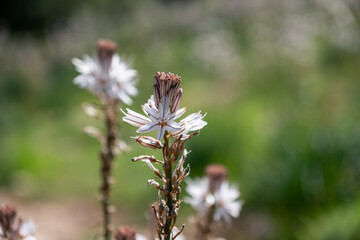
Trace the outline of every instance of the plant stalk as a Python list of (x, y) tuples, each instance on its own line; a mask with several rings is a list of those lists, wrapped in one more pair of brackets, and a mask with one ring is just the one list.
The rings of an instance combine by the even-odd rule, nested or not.
[(167, 137), (168, 133), (166, 130), (164, 138), (165, 142), (164, 146), (165, 148), (165, 157), (163, 167), (163, 169), (165, 173), (166, 181), (165, 186), (166, 188), (165, 201), (169, 211), (170, 216), (166, 215), (165, 221), (164, 236), (164, 240), (171, 240), (171, 233), (172, 229), (171, 228), (173, 219), (172, 218), (171, 214), (173, 209), (172, 188), (172, 167), (173, 163), (171, 162), (169, 148), (169, 140)]
[(101, 200), (103, 216), (103, 232), (104, 240), (111, 240), (111, 231), (110, 226), (111, 222), (109, 209), (110, 205), (111, 179), (112, 168), (112, 164), (114, 157), (114, 150), (117, 138), (118, 132), (118, 118), (117, 120), (118, 112), (118, 103), (109, 103), (104, 106), (105, 119), (106, 137), (106, 141), (105, 145), (102, 150), (100, 157), (101, 163), (101, 173), (102, 181), (100, 190), (101, 194)]

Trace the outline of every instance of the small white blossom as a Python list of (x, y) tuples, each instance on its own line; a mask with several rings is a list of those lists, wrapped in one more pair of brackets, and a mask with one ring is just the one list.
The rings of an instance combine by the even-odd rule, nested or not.
[(191, 114), (179, 122), (181, 130), (180, 130), (177, 132), (173, 133), (174, 137), (180, 137), (181, 134), (183, 140), (189, 137), (188, 133), (191, 131), (196, 131), (202, 129), (208, 123), (202, 120), (206, 115), (207, 114), (201, 115), (201, 111), (199, 111), (199, 112)]
[(181, 130), (180, 124), (175, 122), (174, 120), (180, 117), (186, 110), (186, 108), (183, 108), (175, 112), (171, 113), (170, 114), (169, 103), (168, 99), (165, 95), (163, 98), (162, 104), (159, 105), (159, 109), (156, 108), (153, 97), (152, 95), (146, 104), (142, 105), (142, 108), (145, 114), (147, 114), (150, 118), (145, 117), (127, 108), (127, 113), (124, 112), (125, 116), (123, 120), (134, 126), (140, 128), (136, 131), (139, 133), (143, 133), (158, 130), (157, 139), (161, 139), (163, 137), (166, 130), (170, 132), (177, 132)]
[(187, 185), (186, 190), (190, 196), (185, 198), (185, 202), (189, 203), (200, 215), (204, 215), (208, 213), (209, 208), (214, 206), (215, 208), (213, 219), (217, 222), (224, 220), (226, 222), (230, 222), (232, 218), (237, 218), (241, 209), (242, 202), (238, 200), (240, 193), (235, 186), (230, 186), (228, 182), (225, 179), (216, 190), (212, 193), (210, 190), (210, 182), (208, 178), (204, 177), (205, 178), (194, 180), (189, 180)]
[(30, 220), (23, 222), (19, 230), (19, 233), (22, 238), (22, 239), (27, 240), (36, 240), (36, 237), (32, 235), (34, 235), (36, 230), (36, 226), (34, 222)]
[(186, 180), (187, 184), (186, 190), (190, 197), (185, 197), (185, 202), (191, 205), (198, 213), (202, 214), (206, 214), (208, 208), (212, 205), (214, 201), (210, 201), (214, 199), (210, 192), (209, 185), (209, 179), (207, 178), (203, 178), (201, 179), (196, 179), (194, 180), (190, 179)]
[[(109, 45), (108, 41), (101, 45), (100, 41), (98, 45), (98, 53), (92, 58), (86, 55), (83, 60), (75, 58), (72, 61), (80, 75), (74, 79), (74, 83), (88, 90), (98, 96), (105, 97), (112, 99), (118, 99), (128, 105), (132, 103), (130, 96), (135, 96), (138, 92), (135, 86), (135, 79), (137, 75), (137, 71), (130, 68), (128, 64), (121, 60), (118, 54), (115, 54), (116, 46), (112, 46), (113, 49), (109, 50), (107, 44)], [(101, 51), (106, 53), (104, 55)]]
[(148, 240), (148, 238), (141, 234), (137, 233), (136, 232), (135, 239), (138, 240)]
[(184, 114), (187, 108), (179, 109), (180, 103), (182, 97), (183, 91), (180, 87), (181, 78), (179, 76), (169, 73), (167, 74), (158, 72), (154, 79), (154, 95), (152, 95), (146, 104), (142, 105), (142, 108), (147, 117), (144, 116), (129, 109), (126, 109), (127, 113), (123, 112), (125, 116), (123, 120), (131, 125), (140, 128), (136, 131), (139, 133), (143, 133), (158, 130), (157, 139), (163, 138), (165, 131), (168, 131), (176, 137), (183, 136), (183, 138), (188, 137), (187, 133), (191, 131), (195, 131), (199, 130), (207, 124), (206, 122), (202, 120), (204, 116), (202, 116), (200, 112), (192, 114), (185, 118), (178, 123), (173, 120), (175, 120)]
[(228, 182), (224, 181), (220, 186), (218, 190), (214, 193), (216, 209), (214, 215), (214, 220), (216, 221), (225, 220), (226, 222), (230, 222), (232, 217), (233, 218), (237, 218), (241, 209), (242, 205), (242, 202), (237, 200), (240, 195), (240, 193), (235, 186), (230, 186)]

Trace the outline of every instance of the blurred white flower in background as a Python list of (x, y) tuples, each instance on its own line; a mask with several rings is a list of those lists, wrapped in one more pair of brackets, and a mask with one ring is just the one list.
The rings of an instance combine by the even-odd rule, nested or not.
[(186, 190), (190, 196), (185, 198), (185, 202), (189, 204), (201, 215), (206, 215), (210, 208), (214, 206), (215, 208), (214, 217), (213, 215), (214, 220), (218, 222), (223, 220), (226, 222), (230, 222), (232, 218), (237, 218), (242, 207), (242, 203), (240, 200), (236, 200), (240, 197), (240, 193), (236, 187), (230, 185), (227, 181), (223, 181), (218, 189), (213, 193), (211, 193), (209, 185), (209, 179), (205, 177), (201, 179), (192, 180), (188, 180)]
[(130, 68), (128, 64), (121, 60), (118, 54), (115, 54), (116, 48), (116, 44), (109, 41), (103, 40), (98, 42), (98, 53), (92, 58), (86, 55), (83, 60), (75, 58), (72, 61), (80, 75), (74, 79), (74, 83), (102, 98), (118, 99), (128, 105), (132, 103), (131, 96), (135, 96), (138, 92), (135, 86), (135, 80), (137, 75), (137, 71)]
[(230, 223), (232, 218), (238, 218), (243, 202), (239, 200), (240, 194), (239, 190), (234, 186), (230, 185), (226, 179), (228, 174), (226, 168), (218, 164), (213, 164), (206, 167), (206, 176), (200, 179), (192, 180), (188, 180), (186, 190), (189, 195), (190, 196), (185, 198), (185, 202), (189, 203), (198, 213), (201, 218), (211, 218), (216, 222), (226, 221), (226, 223)]

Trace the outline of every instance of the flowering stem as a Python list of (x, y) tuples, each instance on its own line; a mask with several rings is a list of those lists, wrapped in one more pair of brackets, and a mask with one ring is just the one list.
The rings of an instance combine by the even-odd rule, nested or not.
[(168, 133), (166, 130), (164, 137), (165, 142), (164, 147), (164, 160), (163, 169), (165, 173), (166, 181), (164, 185), (165, 185), (165, 199), (168, 210), (169, 215), (167, 214), (165, 219), (164, 238), (166, 240), (170, 240), (171, 236), (172, 226), (172, 219), (171, 214), (173, 209), (172, 188), (172, 163), (170, 158), (169, 143)]
[(115, 146), (118, 133), (118, 122), (117, 118), (118, 114), (118, 102), (112, 103), (114, 104), (109, 103), (104, 106), (105, 119), (106, 137), (106, 143), (102, 150), (100, 157), (101, 163), (101, 171), (102, 181), (100, 190), (101, 194), (101, 199), (103, 215), (103, 232), (105, 240), (111, 240), (110, 219), (110, 213), (109, 209), (110, 203), (111, 181), (112, 161), (113, 163), (114, 154), (113, 150)]
[(199, 226), (200, 230), (199, 232), (200, 238), (202, 240), (207, 240), (211, 239), (213, 229), (212, 228), (213, 218), (215, 211), (215, 205), (212, 205), (209, 209), (207, 215), (203, 224), (199, 223), (200, 227)]

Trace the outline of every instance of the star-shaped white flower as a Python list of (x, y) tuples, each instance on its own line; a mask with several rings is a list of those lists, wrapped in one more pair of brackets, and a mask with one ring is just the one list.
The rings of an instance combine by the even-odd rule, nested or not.
[(213, 217), (214, 221), (218, 222), (223, 220), (226, 222), (230, 222), (232, 218), (237, 218), (241, 209), (242, 203), (241, 201), (237, 200), (239, 198), (240, 194), (236, 187), (232, 186), (225, 180), (222, 182), (218, 189), (216, 189), (214, 193), (210, 193), (210, 187), (209, 180), (206, 176), (205, 178), (194, 180), (188, 180), (186, 190), (190, 196), (185, 198), (185, 202), (189, 203), (200, 215), (206, 215), (210, 207), (215, 206), (215, 211)]
[(199, 112), (191, 114), (179, 122), (180, 126), (181, 129), (179, 131), (172, 133), (174, 137), (178, 138), (178, 137), (182, 136), (182, 139), (186, 139), (189, 137), (188, 133), (192, 131), (196, 131), (202, 129), (208, 123), (203, 120), (202, 119), (206, 116), (206, 112), (203, 116), (201, 113), (201, 111), (199, 111)]
[[(137, 75), (137, 71), (130, 68), (128, 64), (121, 60), (118, 54), (105, 52), (107, 53), (107, 55), (101, 54), (101, 51), (106, 51), (99, 47), (98, 54), (93, 57), (85, 56), (83, 60), (75, 58), (71, 61), (75, 65), (76, 69), (80, 74), (74, 79), (74, 83), (78, 85), (82, 88), (86, 89), (98, 96), (114, 99), (118, 99), (128, 105), (132, 103), (130, 96), (135, 96), (138, 92), (135, 86), (135, 80)], [(115, 44), (115, 48), (113, 51), (117, 50)]]
[(20, 239), (27, 240), (36, 240), (36, 237), (34, 235), (36, 230), (36, 226), (34, 222), (30, 220), (23, 222), (19, 230), (19, 233), (22, 238)]
[(213, 199), (215, 198), (211, 195), (209, 187), (209, 179), (207, 178), (203, 178), (201, 179), (194, 179), (196, 180), (189, 179), (185, 182), (187, 182), (186, 192), (191, 196), (189, 197), (185, 197), (185, 202), (191, 205), (196, 211), (202, 215), (206, 213), (208, 209), (213, 203)]
[(226, 222), (230, 222), (232, 217), (233, 218), (237, 218), (241, 209), (242, 205), (242, 201), (236, 200), (239, 198), (240, 194), (236, 187), (232, 186), (231, 187), (227, 181), (223, 181), (218, 190), (214, 193), (216, 209), (214, 215), (214, 220), (216, 221), (225, 220)]
[(192, 114), (182, 120), (178, 123), (173, 121), (183, 115), (187, 108), (179, 109), (180, 103), (182, 97), (183, 91), (180, 87), (181, 77), (171, 73), (166, 74), (164, 73), (157, 73), (154, 78), (154, 95), (152, 95), (146, 104), (142, 105), (142, 109), (146, 115), (146, 117), (127, 108), (127, 113), (123, 112), (125, 116), (123, 120), (131, 125), (139, 128), (136, 132), (143, 133), (158, 130), (157, 139), (163, 138), (165, 131), (170, 132), (173, 136), (177, 138), (181, 136), (184, 138), (188, 137), (187, 133), (191, 131), (195, 131), (199, 130), (207, 124), (206, 122), (202, 120), (204, 116), (202, 116), (200, 112)]
[(162, 102), (159, 106), (159, 109), (156, 108), (153, 96), (151, 96), (147, 103), (142, 106), (143, 112), (149, 117), (146, 117), (131, 110), (127, 108), (127, 113), (123, 112), (125, 115), (122, 120), (140, 129), (137, 130), (138, 133), (143, 133), (158, 130), (157, 139), (162, 139), (166, 130), (170, 132), (178, 132), (181, 128), (180, 124), (175, 122), (174, 120), (180, 117), (186, 110), (186, 108), (183, 108), (172, 113), (170, 112), (169, 105), (170, 101), (169, 101), (167, 96), (165, 95), (162, 100)]

